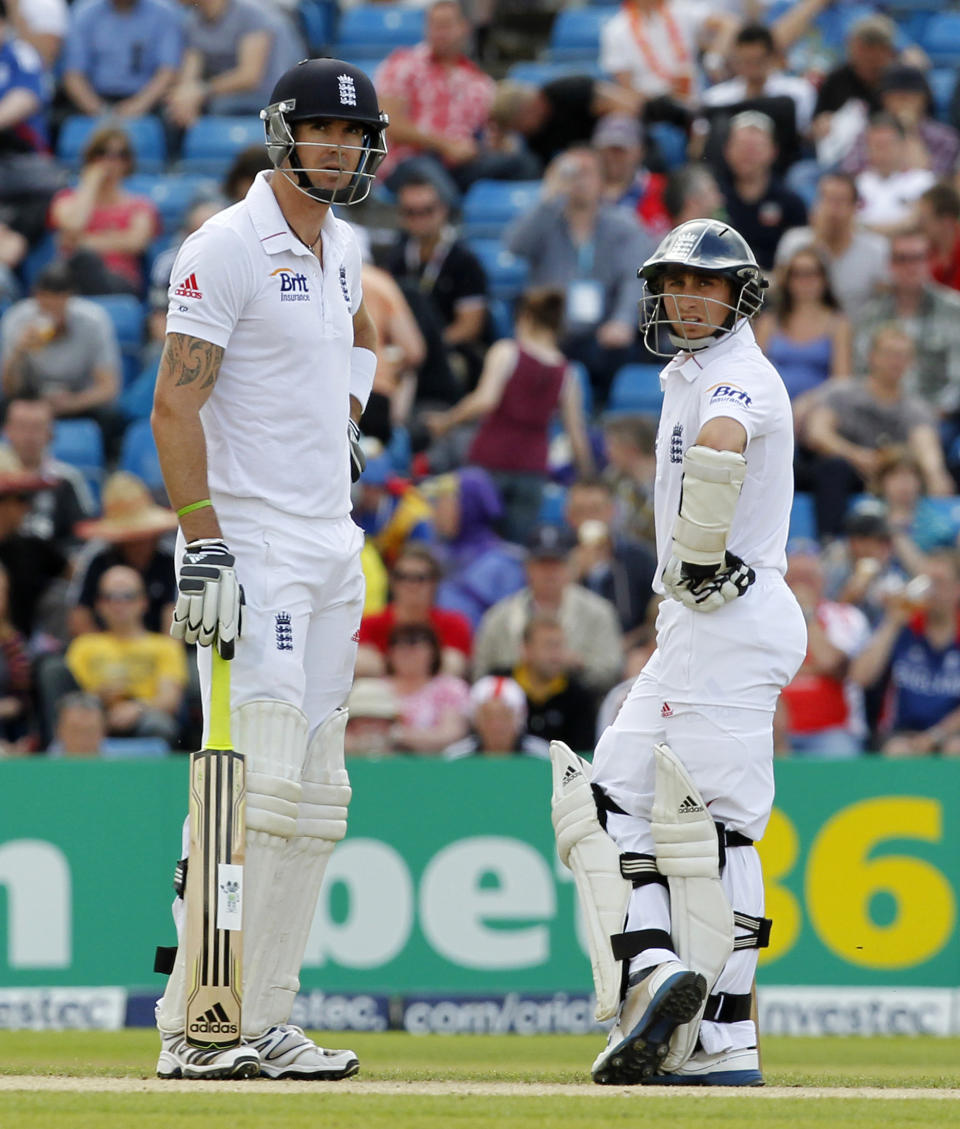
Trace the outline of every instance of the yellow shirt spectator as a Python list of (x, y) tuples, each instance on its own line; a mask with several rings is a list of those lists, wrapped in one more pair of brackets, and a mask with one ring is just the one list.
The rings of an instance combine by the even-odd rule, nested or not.
[(186, 685), (188, 676), (184, 648), (178, 640), (158, 633), (146, 632), (131, 638), (118, 637), (108, 632), (95, 632), (79, 636), (68, 647), (65, 658), (70, 671), (83, 690), (101, 695), (106, 691), (111, 697), (136, 699), (151, 703), (156, 698), (161, 681), (168, 680), (181, 687)]

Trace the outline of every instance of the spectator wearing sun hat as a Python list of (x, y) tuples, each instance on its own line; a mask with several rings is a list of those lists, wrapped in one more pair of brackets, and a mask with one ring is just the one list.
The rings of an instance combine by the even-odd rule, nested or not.
[(375, 758), (394, 751), (391, 732), (400, 714), (400, 706), (390, 681), (380, 677), (362, 677), (355, 680), (346, 704), (349, 714), (345, 736), (345, 751), (348, 756)]
[(131, 567), (141, 575), (148, 602), (143, 624), (150, 631), (168, 632), (176, 596), (176, 573), (171, 535), (177, 526), (177, 519), (172, 510), (156, 504), (144, 482), (131, 472), (118, 471), (108, 478), (103, 491), (103, 516), (98, 520), (79, 523), (76, 534), (89, 543), (76, 562), (74, 577), (68, 594), (70, 637), (98, 628), (95, 611), (99, 579), (111, 567), (122, 564)]
[(478, 680), (471, 688), (469, 710), (471, 730), (468, 736), (448, 747), (443, 754), (446, 759), (459, 759), (474, 755), (494, 756), (523, 755), (545, 758), (549, 755), (549, 747), (546, 741), (525, 731), (528, 711), (526, 693), (514, 679), (506, 676), (490, 675)]

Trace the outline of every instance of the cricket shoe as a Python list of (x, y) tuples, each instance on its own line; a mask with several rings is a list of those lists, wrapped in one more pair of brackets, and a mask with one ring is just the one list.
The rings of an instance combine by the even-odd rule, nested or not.
[(164, 1079), (243, 1079), (256, 1077), (260, 1072), (259, 1056), (254, 1048), (247, 1046), (239, 1046), (222, 1049), (197, 1048), (188, 1044), (182, 1034), (162, 1036), (162, 1046), (157, 1065), (157, 1075)]
[(758, 1049), (754, 1047), (736, 1049), (707, 1055), (702, 1049), (697, 1051), (680, 1067), (670, 1073), (650, 1077), (643, 1083), (649, 1085), (698, 1086), (763, 1086), (764, 1082), (759, 1066)]
[(260, 1077), (270, 1079), (341, 1080), (357, 1073), (360, 1064), (355, 1053), (349, 1050), (333, 1050), (319, 1047), (306, 1036), (301, 1028), (290, 1024), (283, 1024), (272, 1027), (263, 1035), (250, 1041), (247, 1045), (258, 1053), (260, 1061)]
[(593, 1064), (591, 1073), (594, 1081), (602, 1085), (630, 1085), (642, 1083), (658, 1072), (661, 1062), (668, 1052), (671, 1036), (678, 1026), (696, 1017), (706, 995), (706, 982), (703, 976), (690, 970), (680, 962), (670, 961), (659, 965), (634, 983), (630, 983), (616, 1024), (610, 1033), (606, 1047)]

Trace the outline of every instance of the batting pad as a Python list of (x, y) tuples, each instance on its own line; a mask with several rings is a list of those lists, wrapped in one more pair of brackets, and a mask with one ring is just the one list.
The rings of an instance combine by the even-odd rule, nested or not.
[(614, 958), (609, 937), (622, 931), (632, 887), (620, 874), (620, 852), (600, 825), (589, 780), (590, 767), (563, 742), (551, 741), (550, 756), (553, 772), (552, 817), (560, 860), (572, 871), (586, 931), (596, 995), (596, 1020), (602, 1021), (615, 1017), (619, 1007), (623, 964)]
[(720, 879), (718, 838), (716, 827), (696, 786), (683, 765), (667, 744), (654, 744), (656, 778), (651, 825), (659, 871), (668, 878), (671, 910), (671, 933), (680, 959), (693, 971), (701, 973), (708, 982), (704, 1002), (695, 1018), (676, 1029), (670, 1043), (670, 1049), (661, 1067), (664, 1073), (675, 1070), (686, 1062), (695, 1047), (706, 1000), (733, 950), (734, 932), (733, 912)]
[(344, 735), (349, 713), (345, 708), (339, 708), (317, 729), (308, 743), (301, 784), (302, 794), (297, 810), (296, 834), (284, 843), (280, 863), (276, 873), (271, 913), (275, 931), (272, 944), (263, 952), (263, 965), (247, 973), (256, 977), (257, 992), (249, 992), (251, 999), (244, 1016), (244, 1029), (261, 1032), (288, 1021), (299, 986), (300, 970), (325, 872), (334, 847), (346, 834), (351, 790), (344, 762)]

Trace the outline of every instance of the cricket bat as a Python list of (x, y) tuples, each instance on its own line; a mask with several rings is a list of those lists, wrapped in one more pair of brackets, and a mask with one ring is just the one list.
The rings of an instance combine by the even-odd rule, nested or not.
[(224, 1049), (241, 1043), (243, 874), (245, 843), (245, 762), (243, 754), (232, 749), (230, 729), (230, 665), (213, 646), (208, 741), (205, 748), (190, 755), (189, 823), (190, 845), (186, 884), (186, 912), (185, 935), (187, 972), (185, 1040), (191, 1045), (203, 1049)]

